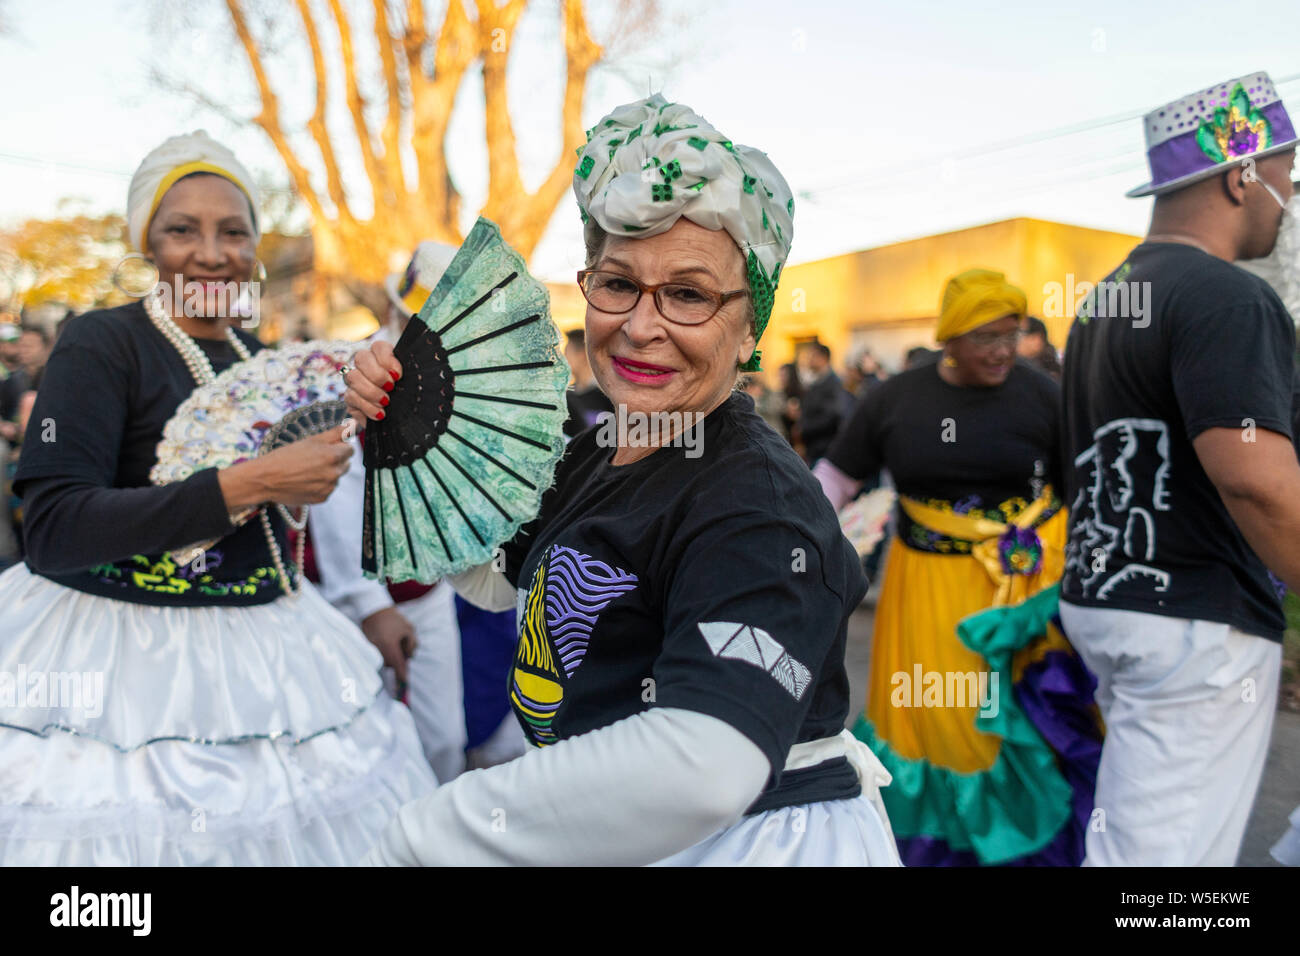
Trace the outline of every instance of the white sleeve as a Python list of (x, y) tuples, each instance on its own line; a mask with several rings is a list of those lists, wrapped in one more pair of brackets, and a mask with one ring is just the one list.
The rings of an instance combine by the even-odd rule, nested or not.
[(467, 773), (400, 809), (365, 860), (364, 865), (638, 865), (654, 863), (683, 850), (740, 819), (764, 787), (772, 768), (760, 749), (737, 730), (717, 718), (683, 709), (656, 708), (582, 735), (528, 753), (508, 763)]
[(329, 602), (358, 625), (371, 614), (394, 604), (384, 584), (364, 577), (361, 567), (361, 554), (365, 472), (359, 443), (353, 438), (353, 453), (348, 468), (327, 500), (310, 508), (308, 519), (313, 543), (313, 551), (320, 578), (319, 590)]
[(812, 474), (817, 479), (835, 511), (839, 512), (857, 493), (864, 483), (849, 476), (833, 465), (826, 458), (821, 458), (813, 465)]
[(448, 577), (455, 591), (465, 600), (484, 610), (498, 612), (516, 608), (516, 589), (509, 582), (503, 573), (493, 569), (491, 561)]

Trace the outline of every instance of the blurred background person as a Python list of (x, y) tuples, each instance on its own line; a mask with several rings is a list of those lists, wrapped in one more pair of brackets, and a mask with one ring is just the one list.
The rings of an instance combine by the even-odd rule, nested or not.
[(924, 346), (916, 346), (907, 351), (903, 370), (908, 371), (920, 367), (937, 363), (942, 355), (942, 351), (934, 350)]
[(1021, 328), (1022, 335), (1017, 347), (1017, 355), (1050, 376), (1059, 383), (1061, 379), (1061, 364), (1057, 350), (1050, 342), (1046, 325), (1041, 319), (1027, 315)]
[(19, 431), (16, 426), (17, 414), (22, 395), (29, 389), (29, 377), (21, 364), (19, 341), (22, 333), (18, 327), (10, 323), (0, 324), (0, 436), (13, 445), (20, 439)]
[(742, 390), (753, 399), (756, 412), (779, 434), (784, 435), (784, 427), (782, 414), (784, 403), (780, 393), (769, 388), (764, 381), (761, 372), (757, 373), (748, 373), (743, 377)]
[(864, 349), (855, 358), (851, 365), (855, 372), (856, 383), (851, 386), (846, 378), (845, 384), (853, 393), (856, 399), (863, 399), (873, 388), (882, 383), (888, 378), (888, 373), (870, 349)]
[(34, 324), (22, 326), (17, 346), (19, 364), (30, 380), (36, 379), (48, 359), (52, 341), (50, 334), (44, 327)]
[(831, 367), (831, 350), (819, 341), (801, 345), (797, 358), (798, 376), (803, 389), (800, 405), (799, 423), (805, 459), (811, 464), (822, 456), (833, 440), (845, 413), (845, 398), (843, 385)]
[(781, 419), (782, 425), (781, 432), (796, 452), (803, 456), (803, 445), (800, 435), (799, 425), (801, 400), (804, 390), (799, 379), (797, 363), (791, 362), (780, 366), (778, 373), (779, 385), (777, 392), (782, 401)]
[[(874, 622), (865, 716), (854, 727), (894, 777), (884, 797), (905, 865), (988, 865), (1014, 862), (1073, 866), (1081, 862), (1100, 744), (1079, 730), (1090, 726), (1088, 677), (1059, 634), (1046, 625), (1055, 607), (1067, 513), (1055, 489), (1058, 485), (1060, 386), (1014, 360), (1026, 296), (997, 272), (975, 269), (956, 276), (945, 287), (936, 334), (944, 359), (901, 373), (870, 392), (814, 471), (837, 511), (855, 495), (863, 480), (888, 467), (898, 491), (896, 538), (889, 550)], [(947, 698), (954, 674), (1007, 682), (1001, 689)], [(967, 632), (968, 618), (994, 606), (1003, 609), (996, 625)], [(1042, 687), (1063, 688), (1045, 708)], [(938, 674), (940, 695), (923, 697), (931, 687)], [(1042, 601), (1025, 601), (1047, 589)]]
[(573, 382), (566, 396), (570, 416), (563, 427), (565, 435), (571, 438), (597, 423), (602, 413), (613, 412), (613, 406), (597, 384), (587, 356), (584, 330), (576, 329), (567, 333), (564, 352), (573, 376)]

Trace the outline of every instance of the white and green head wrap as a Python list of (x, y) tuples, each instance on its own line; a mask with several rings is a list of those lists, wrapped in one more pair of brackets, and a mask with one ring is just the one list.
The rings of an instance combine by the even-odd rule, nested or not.
[[(648, 237), (663, 233), (683, 217), (705, 228), (726, 231), (739, 246), (745, 258), (754, 312), (754, 334), (757, 342), (769, 321), (781, 270), (789, 252), (793, 235), (793, 196), (788, 184), (764, 152), (733, 143), (687, 106), (669, 103), (659, 94), (615, 109), (588, 132), (574, 175), (574, 190), (587, 230), (598, 227), (611, 235)], [(756, 350), (741, 370), (757, 372), (761, 353)]]

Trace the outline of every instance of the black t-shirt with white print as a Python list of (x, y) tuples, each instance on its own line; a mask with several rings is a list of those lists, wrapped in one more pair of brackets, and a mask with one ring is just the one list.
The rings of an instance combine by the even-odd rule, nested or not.
[(1191, 246), (1174, 243), (1141, 243), (1081, 310), (1068, 339), (1064, 371), (1063, 431), (1071, 521), (1062, 597), (1071, 603), (1226, 623), (1254, 635), (1280, 641), (1284, 625), (1277, 585), (1237, 528), (1197, 456), (1192, 441), (1209, 428), (1231, 428), (1242, 432), (1244, 457), (1256, 430), (1269, 430), (1292, 438), (1295, 336), (1292, 321), (1280, 299), (1265, 281)]
[(614, 449), (600, 445), (601, 429), (588, 429), (569, 445), (539, 514), (506, 548), (506, 576), (519, 590), (519, 645), (507, 690), (525, 735), (538, 747), (599, 728), (652, 707), (682, 708), (720, 718), (752, 740), (770, 760), (774, 775), (751, 811), (858, 795), (860, 787), (845, 758), (781, 775), (792, 744), (838, 735), (847, 717), (849, 685), (844, 663), (847, 621), (867, 589), (861, 568), (820, 488), (795, 453), (755, 414), (750, 397), (735, 393), (707, 416), (695, 438), (622, 467), (609, 464)]

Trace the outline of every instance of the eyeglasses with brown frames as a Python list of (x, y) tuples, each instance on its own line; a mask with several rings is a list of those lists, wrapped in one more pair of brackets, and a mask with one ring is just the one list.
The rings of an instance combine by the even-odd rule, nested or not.
[(750, 295), (748, 290), (716, 291), (681, 282), (647, 285), (626, 274), (600, 270), (584, 270), (577, 273), (578, 286), (586, 299), (596, 310), (610, 314), (624, 314), (633, 310), (643, 294), (652, 293), (658, 311), (666, 320), (683, 325), (697, 325), (709, 320), (734, 298)]

